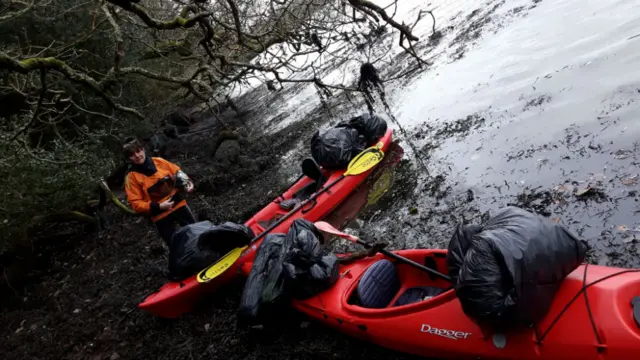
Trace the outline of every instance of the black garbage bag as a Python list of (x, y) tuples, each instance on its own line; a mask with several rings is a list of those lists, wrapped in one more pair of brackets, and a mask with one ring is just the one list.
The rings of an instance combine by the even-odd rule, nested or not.
[(358, 132), (364, 139), (366, 147), (374, 145), (378, 140), (381, 137), (386, 133), (388, 125), (386, 120), (380, 114), (374, 114), (365, 113), (352, 118), (346, 122), (342, 122), (335, 127), (350, 127), (356, 129)]
[(267, 234), (258, 249), (249, 275), (244, 288), (238, 313), (238, 322), (243, 325), (251, 325), (259, 322), (259, 316), (264, 307), (269, 308), (270, 305), (277, 306), (285, 290), (284, 285), (285, 278), (282, 276), (284, 260), (291, 246), (291, 238), (283, 234)]
[(339, 270), (337, 257), (333, 254), (327, 254), (314, 263), (306, 269), (293, 269), (285, 265), (286, 273), (290, 280), (288, 284), (290, 288), (292, 297), (299, 300), (303, 300), (316, 295), (332, 286), (338, 280)]
[(449, 275), (453, 281), (453, 285), (456, 283), (459, 275), (459, 270), (463, 263), (465, 254), (466, 254), (472, 243), (474, 235), (482, 231), (482, 227), (480, 225), (470, 224), (468, 225), (459, 225), (456, 230), (448, 245), (447, 264)]
[(181, 227), (173, 234), (169, 249), (169, 258), (168, 267), (170, 280), (175, 281), (181, 280), (190, 276), (209, 265), (217, 259), (218, 255), (216, 252), (204, 250), (199, 247), (199, 236), (203, 233), (212, 229), (215, 225), (209, 221), (201, 221)]
[(322, 235), (317, 229), (313, 223), (305, 219), (300, 218), (294, 220), (291, 225), (287, 234), (291, 238), (292, 246), (285, 260), (289, 267), (299, 268), (304, 269), (321, 260), (323, 249), (320, 239), (322, 239)]
[(323, 255), (324, 250), (320, 240), (322, 236), (312, 223), (304, 219), (295, 219), (292, 224), (287, 234), (269, 234), (259, 247), (243, 292), (238, 313), (238, 321), (240, 325), (251, 325), (268, 322), (275, 309), (279, 308), (292, 298), (304, 298), (316, 294), (336, 282), (338, 275), (338, 265), (337, 258), (332, 254)]
[(337, 281), (338, 275), (338, 266), (337, 257), (332, 254), (324, 254), (324, 248), (321, 242), (322, 236), (313, 223), (304, 219), (296, 219), (292, 224), (287, 235), (292, 237), (293, 242), (293, 246), (290, 252), (288, 253), (284, 263), (285, 274), (287, 278), (287, 286), (291, 293), (291, 296), (296, 299), (304, 299), (313, 296), (331, 286)]
[(462, 230), (458, 229), (449, 245), (449, 251), (447, 261), (450, 273), (457, 278), (455, 289), (465, 314), (481, 325), (498, 330), (504, 330), (515, 327), (531, 326), (545, 315), (562, 281), (585, 260), (587, 248), (586, 242), (580, 240), (565, 227), (548, 219), (516, 207), (507, 207), (502, 209), (480, 227), (468, 227)]
[(327, 130), (322, 134), (318, 131), (314, 134), (311, 140), (311, 152), (312, 156), (317, 163), (324, 168), (329, 169), (341, 169), (346, 168), (355, 155), (364, 150), (364, 145), (360, 138), (357, 130), (349, 127), (335, 127)]
[(223, 256), (230, 251), (236, 248), (248, 245), (255, 235), (251, 228), (243, 224), (239, 224), (231, 222), (224, 222), (226, 223), (213, 227), (199, 235), (198, 244), (200, 248), (213, 251)]
[(169, 249), (169, 260), (168, 267), (170, 280), (179, 281), (195, 274), (213, 263), (233, 248), (248, 245), (253, 236), (251, 229), (244, 225), (227, 222), (221, 225), (217, 226), (209, 221), (203, 221), (187, 225), (178, 229), (173, 235)]

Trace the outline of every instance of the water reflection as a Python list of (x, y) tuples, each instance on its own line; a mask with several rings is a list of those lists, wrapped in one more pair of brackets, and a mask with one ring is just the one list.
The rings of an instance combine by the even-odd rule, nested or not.
[(358, 186), (345, 201), (331, 212), (324, 220), (328, 222), (338, 229), (342, 229), (355, 226), (358, 227), (358, 217), (367, 217), (373, 212), (386, 210), (394, 200), (390, 195), (394, 187), (397, 176), (395, 171), (404, 156), (404, 150), (395, 140), (389, 147), (382, 161), (366, 179), (363, 183)]

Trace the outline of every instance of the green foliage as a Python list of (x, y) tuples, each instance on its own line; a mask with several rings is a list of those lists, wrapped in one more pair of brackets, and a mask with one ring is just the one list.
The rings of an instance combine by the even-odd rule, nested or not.
[[(4, 142), (1, 151), (5, 156), (0, 167), (0, 176), (3, 180), (3, 195), (0, 199), (0, 221), (3, 225), (3, 239), (17, 240), (24, 237), (32, 218), (37, 215), (46, 214), (76, 208), (81, 209), (88, 199), (96, 197), (96, 179), (110, 170), (111, 164), (111, 155), (104, 149), (99, 148), (101, 142), (78, 144), (52, 141), (53, 146), (52, 150), (32, 149), (26, 146), (19, 148), (7, 149)], [(0, 253), (3, 246), (0, 242)]]

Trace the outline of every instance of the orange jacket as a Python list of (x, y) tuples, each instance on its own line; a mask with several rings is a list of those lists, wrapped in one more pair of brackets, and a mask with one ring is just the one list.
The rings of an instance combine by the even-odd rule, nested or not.
[(164, 159), (157, 157), (150, 157), (156, 170), (152, 175), (146, 175), (134, 168), (127, 173), (125, 180), (125, 189), (128, 201), (133, 210), (138, 213), (151, 216), (152, 223), (165, 217), (177, 209), (186, 205), (186, 200), (182, 200), (174, 204), (171, 209), (163, 211), (158, 208), (159, 204), (175, 195), (178, 191), (175, 187), (175, 174), (180, 168), (176, 165)]

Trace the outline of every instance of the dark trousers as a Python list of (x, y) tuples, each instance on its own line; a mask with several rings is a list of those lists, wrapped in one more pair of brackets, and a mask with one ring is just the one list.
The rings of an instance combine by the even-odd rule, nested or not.
[(155, 222), (157, 228), (160, 235), (164, 241), (167, 246), (170, 246), (171, 240), (174, 233), (176, 230), (178, 224), (181, 227), (186, 225), (195, 223), (196, 220), (188, 205), (186, 205), (174, 211), (165, 217)]

